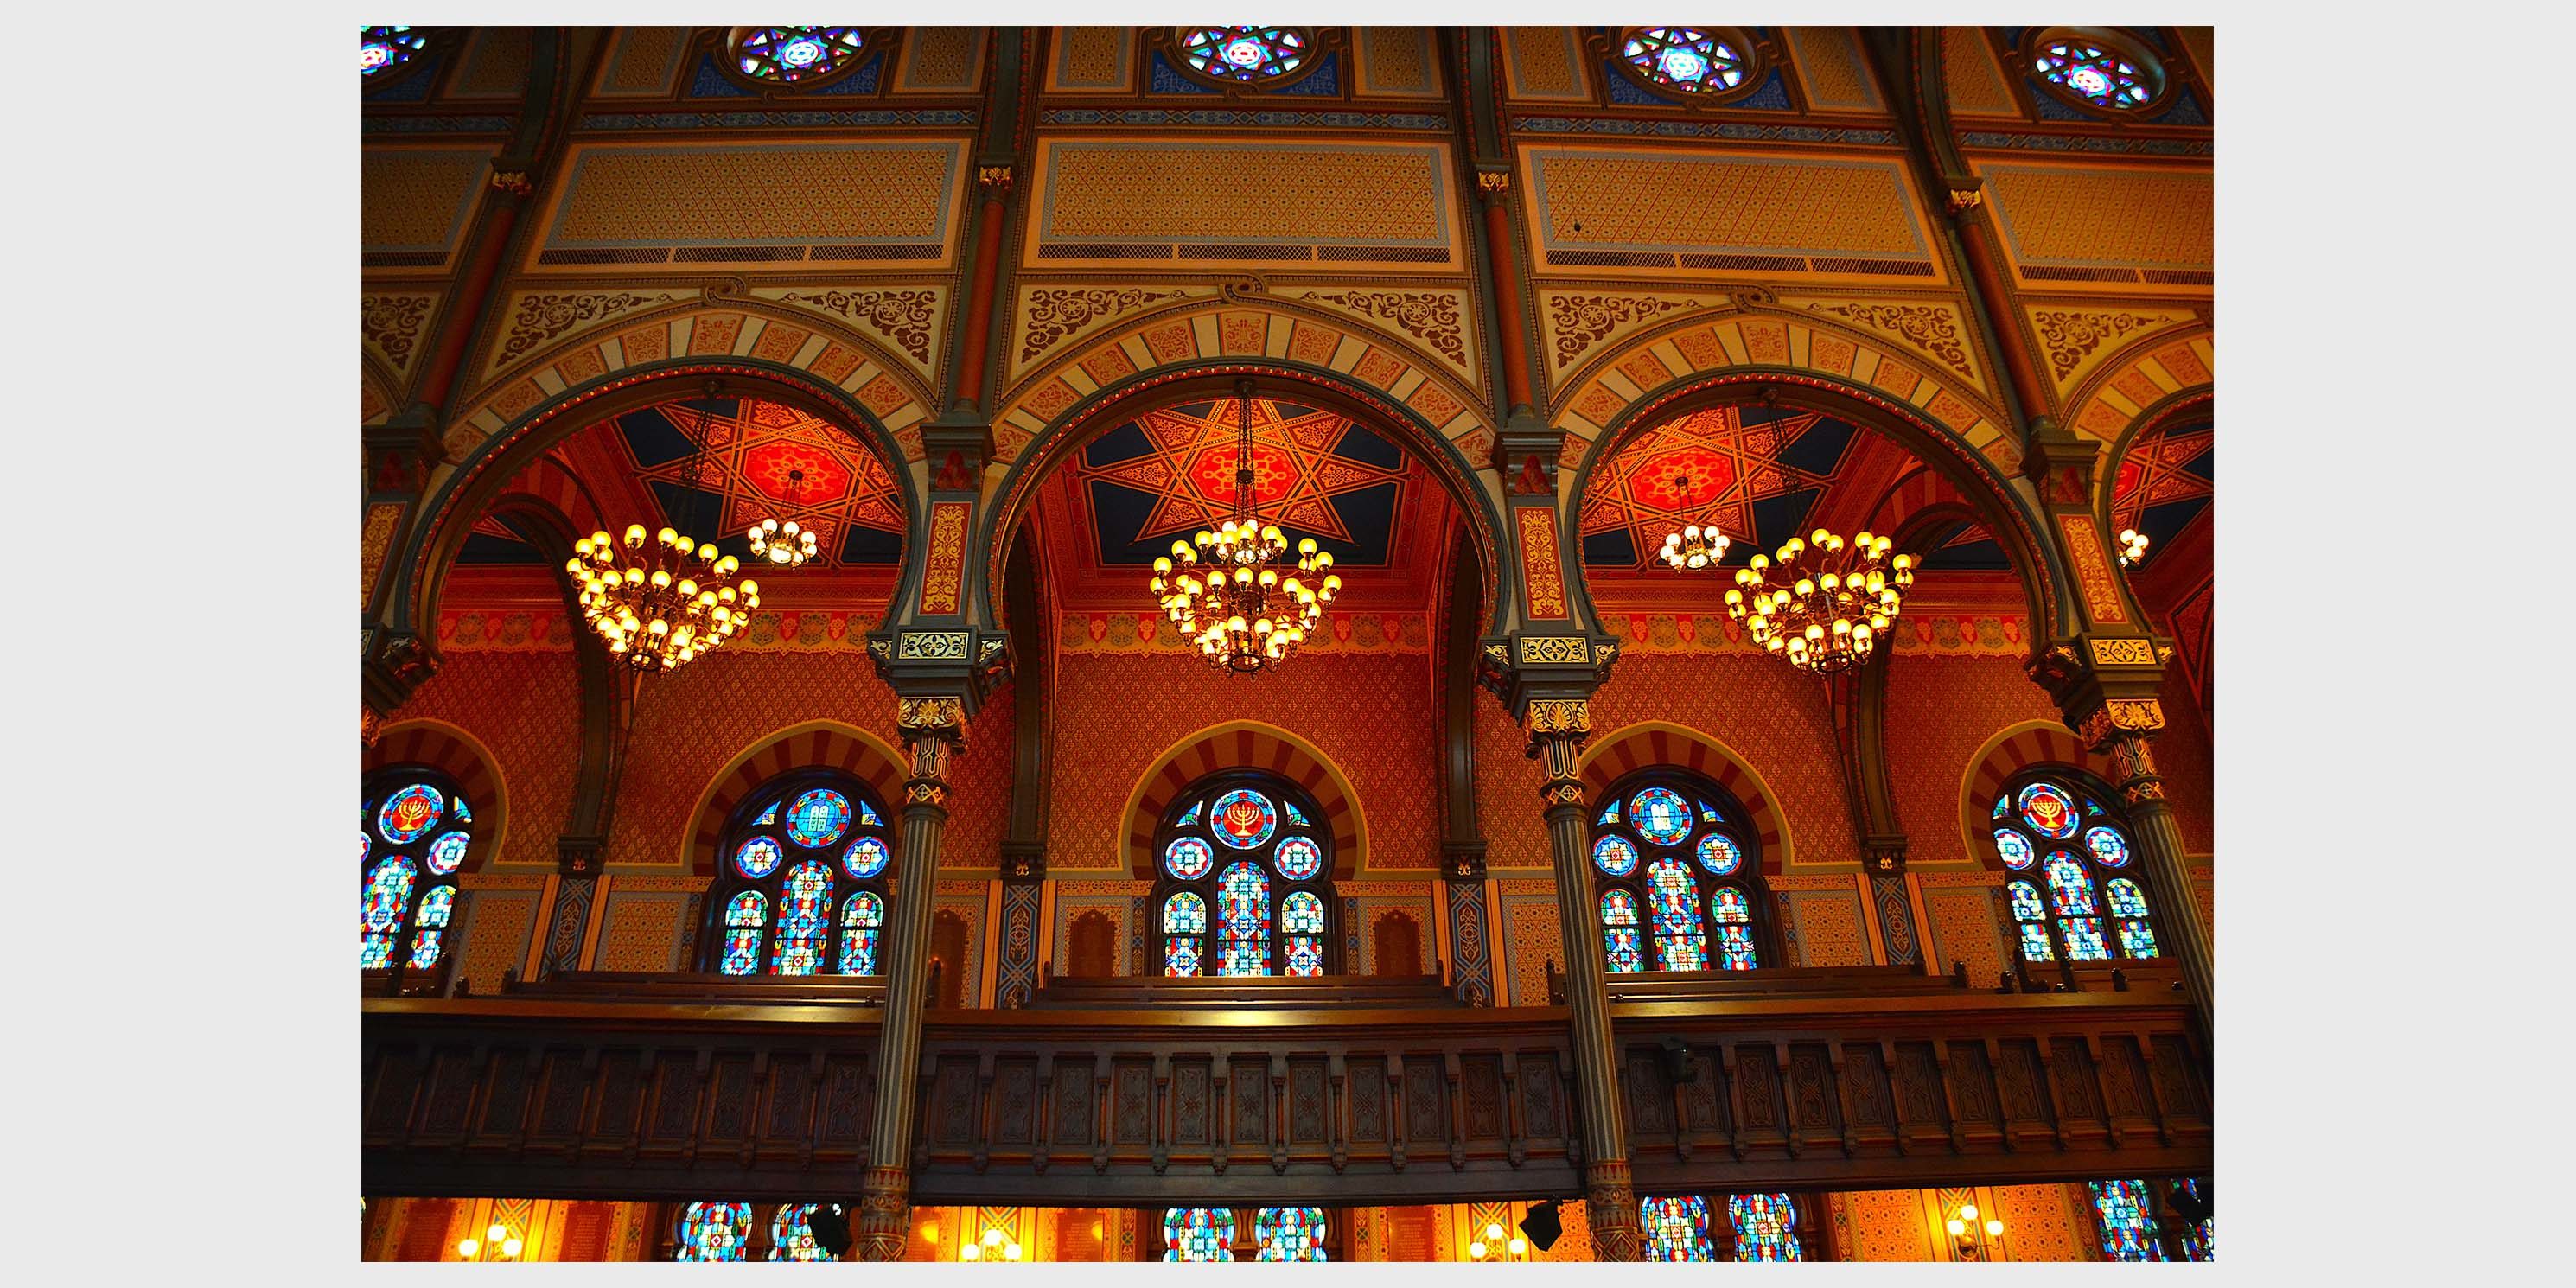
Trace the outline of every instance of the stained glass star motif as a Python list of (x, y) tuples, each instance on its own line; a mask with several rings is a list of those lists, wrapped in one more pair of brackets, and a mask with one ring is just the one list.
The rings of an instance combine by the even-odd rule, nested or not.
[[(1072, 464), (1075, 486), (1091, 497), (1103, 562), (1147, 561), (1170, 542), (1231, 518), (1237, 500), (1237, 402), (1227, 399), (1148, 412), (1090, 445)], [(1414, 471), (1397, 449), (1340, 415), (1284, 402), (1253, 399), (1252, 501), (1258, 517), (1295, 537), (1312, 534), (1345, 559), (1347, 545), (1364, 538), (1383, 541), (1378, 532)], [(1365, 503), (1378, 520), (1365, 532), (1348, 508)]]
[[(721, 498), (720, 514), (670, 515), (713, 530), (688, 534), (701, 540), (734, 538), (763, 519), (793, 520), (817, 534), (820, 567), (843, 565), (846, 538), (853, 527), (887, 535), (893, 539), (872, 544), (892, 551), (906, 529), (896, 481), (875, 454), (820, 418), (781, 404), (747, 400), (702, 400), (656, 407), (621, 421), (640, 480), (711, 492)], [(642, 417), (656, 417), (700, 449), (696, 455), (645, 436), (652, 428)]]

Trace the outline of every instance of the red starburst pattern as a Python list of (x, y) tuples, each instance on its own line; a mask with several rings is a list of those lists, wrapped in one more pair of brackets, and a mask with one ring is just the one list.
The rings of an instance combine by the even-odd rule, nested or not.
[(1770, 496), (1829, 485), (1832, 478), (1781, 464), (1775, 454), (1823, 417), (1817, 413), (1792, 414), (1766, 424), (1744, 426), (1737, 407), (1719, 407), (1692, 413), (1655, 426), (1624, 445), (1597, 470), (1583, 500), (1580, 523), (1583, 536), (1626, 529), (1638, 558), (1634, 571), (1659, 566), (1655, 557), (1666, 534), (1690, 523), (1715, 524), (1738, 543), (1753, 537), (1751, 503)]
[(2213, 481), (2184, 467), (2212, 448), (2215, 427), (2205, 424), (2159, 427), (2136, 442), (2124, 454), (2114, 480), (2112, 510), (2115, 529), (2137, 527), (2144, 510), (2152, 506), (2214, 495)]
[[(1076, 482), (1097, 478), (1154, 495), (1157, 502), (1137, 539), (1146, 540), (1192, 532), (1230, 517), (1236, 504), (1237, 403), (1227, 399), (1148, 412), (1135, 421), (1152, 452), (1103, 466), (1074, 465)], [(1254, 505), (1262, 520), (1344, 542), (1353, 538), (1330, 498), (1407, 479), (1420, 471), (1402, 461), (1387, 467), (1332, 453), (1353, 424), (1338, 414), (1257, 398), (1252, 401)]]
[(689, 534), (704, 540), (738, 535), (764, 519), (794, 520), (818, 535), (818, 567), (838, 567), (844, 534), (852, 526), (901, 536), (907, 529), (896, 481), (875, 453), (825, 421), (783, 404), (749, 401), (731, 404), (667, 405), (654, 410), (700, 448), (700, 454), (637, 470), (642, 480), (682, 483), (723, 497), (714, 531)]

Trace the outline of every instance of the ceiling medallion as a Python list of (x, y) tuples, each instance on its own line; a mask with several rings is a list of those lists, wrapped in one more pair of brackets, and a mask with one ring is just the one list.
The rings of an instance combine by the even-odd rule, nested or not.
[[(1319, 551), (1312, 536), (1299, 540), (1293, 572), (1282, 575), (1289, 544), (1279, 527), (1261, 525), (1255, 513), (1251, 417), (1252, 381), (1237, 381), (1238, 432), (1233, 515), (1214, 530), (1200, 529), (1191, 541), (1174, 541), (1170, 556), (1155, 558), (1150, 586), (1168, 616), (1215, 667), (1232, 674), (1252, 674), (1285, 660), (1317, 625), (1342, 584), (1329, 553)], [(1324, 574), (1319, 584), (1307, 586), (1295, 573)]]
[[(604, 529), (577, 541), (564, 570), (579, 587), (579, 602), (585, 618), (612, 655), (641, 671), (671, 672), (729, 640), (746, 625), (760, 603), (758, 582), (737, 576), (741, 566), (734, 556), (722, 554), (712, 542), (700, 543), (667, 525), (650, 535), (642, 523), (631, 524), (617, 542)], [(780, 535), (791, 541), (799, 535), (791, 524)], [(810, 533), (795, 549), (810, 554)], [(699, 464), (693, 457), (689, 477), (698, 478)], [(755, 528), (755, 543), (765, 540)]]
[(1892, 540), (1863, 531), (1850, 541), (1819, 527), (1805, 540), (1793, 537), (1778, 549), (1776, 567), (1771, 558), (1758, 554), (1735, 575), (1739, 589), (1729, 590), (1725, 598), (1730, 619), (1749, 622), (1753, 639), (1769, 652), (1784, 653), (1791, 665), (1824, 676), (1854, 668), (1871, 658), (1877, 637), (1901, 611), (1901, 592), (1915, 580), (1911, 554), (1890, 554)]
[[(1676, 571), (1695, 571), (1718, 566), (1731, 541), (1712, 523), (1707, 525), (1689, 524), (1677, 531), (1667, 532), (1658, 556)], [(1677, 496), (1688, 496), (1690, 481), (1687, 475), (1675, 475), (1672, 485)]]

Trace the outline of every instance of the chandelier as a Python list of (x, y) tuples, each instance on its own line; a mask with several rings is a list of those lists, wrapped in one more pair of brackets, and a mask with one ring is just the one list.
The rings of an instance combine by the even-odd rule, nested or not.
[[(1334, 559), (1310, 537), (1298, 541), (1293, 569), (1286, 564), (1289, 543), (1278, 526), (1261, 524), (1253, 511), (1251, 380), (1237, 381), (1238, 421), (1234, 514), (1213, 530), (1202, 529), (1189, 541), (1174, 541), (1170, 556), (1155, 558), (1150, 586), (1166, 613), (1214, 667), (1235, 674), (1252, 674), (1282, 661), (1304, 641), (1342, 585), (1339, 575), (1330, 573)], [(1298, 574), (1325, 574), (1315, 586), (1302, 582)]]
[(1901, 591), (1915, 580), (1911, 554), (1890, 554), (1892, 539), (1863, 531), (1850, 541), (1819, 527), (1805, 540), (1793, 537), (1778, 549), (1776, 566), (1770, 557), (1757, 554), (1736, 574), (1737, 588), (1724, 597), (1730, 619), (1749, 622), (1753, 639), (1769, 652), (1784, 653), (1790, 664), (1817, 674), (1832, 674), (1860, 665), (1871, 657), (1877, 636), (1901, 610)]
[(2134, 567), (2143, 561), (2150, 538), (2133, 528), (2124, 528), (2118, 535), (2118, 545), (2117, 562), (2123, 568)]
[[(630, 525), (617, 542), (604, 529), (577, 541), (564, 569), (579, 589), (578, 600), (586, 621), (612, 654), (638, 670), (670, 672), (724, 643), (748, 623), (750, 610), (760, 607), (758, 583), (738, 576), (740, 561), (719, 551), (713, 542), (699, 543), (668, 525), (651, 534), (639, 523)], [(791, 538), (796, 535), (792, 525), (780, 535)]]
[[(1690, 524), (1677, 531), (1668, 532), (1657, 555), (1674, 570), (1692, 571), (1717, 566), (1731, 541), (1713, 525)], [(1676, 496), (1687, 496), (1691, 479), (1685, 474), (1676, 474), (1671, 481)]]
[[(766, 518), (747, 532), (750, 553), (755, 558), (785, 569), (799, 568), (817, 553), (817, 540), (813, 530), (803, 529), (792, 518), (783, 523), (774, 517)], [(803, 472), (800, 468), (788, 471), (789, 503), (793, 505), (801, 488)]]

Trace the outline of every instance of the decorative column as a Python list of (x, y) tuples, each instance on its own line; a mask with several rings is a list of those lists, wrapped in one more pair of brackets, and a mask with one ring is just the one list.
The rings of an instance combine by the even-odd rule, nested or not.
[(1517, 419), (1534, 417), (1527, 347), (1527, 329), (1508, 205), (1510, 174), (1506, 169), (1480, 168), (1477, 174), (1478, 194), (1484, 211), (1487, 256), (1494, 292), (1497, 321), (1503, 352), (1502, 368), (1507, 418)]
[(2151, 757), (2150, 742), (2165, 723), (2159, 699), (2151, 697), (2107, 698), (2076, 726), (2079, 734), (2091, 749), (2111, 757), (2114, 785), (2120, 790), (2137, 841), (2154, 911), (2159, 943), (2180, 964), (2185, 984), (2205, 1032), (2213, 1032), (2214, 996), (2213, 945), (2197, 908), (2181, 835)]
[(1843, 672), (1826, 680), (1850, 804), (1868, 878), (1870, 900), (1878, 927), (1882, 954), (1889, 964), (1926, 965), (1913, 917), (1905, 869), (1909, 843), (1896, 814), (1884, 748), (1886, 675), (1894, 650), (1880, 650), (1860, 669)]
[(1618, 1059), (1608, 1011), (1605, 962), (1592, 908), (1586, 835), (1589, 814), (1578, 766), (1581, 748), (1591, 735), (1588, 698), (1539, 698), (1528, 701), (1523, 717), (1530, 756), (1542, 762), (1543, 784), (1540, 791), (1550, 842), (1566, 969), (1565, 985), (1572, 1021), (1585, 1169), (1585, 1200), (1596, 1260), (1631, 1261), (1638, 1259), (1639, 1213), (1631, 1179), (1617, 1075)]
[(875, 1070), (876, 1089), (868, 1169), (864, 1175), (855, 1248), (859, 1260), (885, 1262), (903, 1259), (909, 1227), (909, 1170), (922, 1019), (926, 1003), (929, 922), (947, 810), (949, 760), (963, 745), (965, 698), (958, 696), (899, 696), (896, 724), (910, 765), (905, 787), (899, 871), (886, 931), (887, 987)]
[(1491, 951), (1486, 936), (1487, 876), (1483, 841), (1466, 845), (1452, 843), (1444, 845), (1443, 884), (1451, 962), (1457, 997), (1472, 1005), (1489, 1006), (1494, 1003)]
[(1027, 1005), (1037, 988), (1039, 926), (1046, 880), (1044, 845), (1005, 841), (1001, 848), (1000, 939), (997, 966), (997, 1006), (1006, 1010)]

